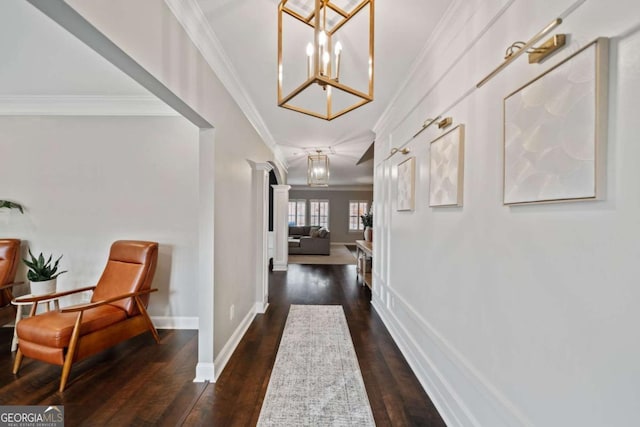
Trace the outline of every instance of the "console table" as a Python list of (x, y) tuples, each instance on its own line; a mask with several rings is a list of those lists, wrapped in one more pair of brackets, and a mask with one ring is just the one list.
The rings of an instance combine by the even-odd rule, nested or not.
[(367, 259), (372, 259), (373, 251), (373, 245), (371, 241), (360, 240), (356, 240), (356, 247), (357, 271), (357, 275), (356, 279), (362, 280), (363, 285), (367, 285), (372, 290), (372, 275), (371, 271), (367, 271)]

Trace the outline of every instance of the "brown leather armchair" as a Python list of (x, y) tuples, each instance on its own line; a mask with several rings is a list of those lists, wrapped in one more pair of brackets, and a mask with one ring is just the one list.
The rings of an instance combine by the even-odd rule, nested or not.
[(158, 344), (159, 338), (146, 310), (150, 293), (158, 290), (150, 287), (156, 268), (158, 252), (158, 244), (153, 242), (133, 241), (116, 241), (111, 247), (109, 259), (100, 280), (96, 286), (55, 294), (60, 297), (93, 289), (91, 303), (67, 307), (57, 311), (52, 311), (34, 316), (38, 300), (52, 298), (53, 294), (33, 298), (32, 316), (19, 322), (17, 329), (19, 344), (12, 373), (17, 374), (20, 368), (23, 356), (62, 366), (61, 380), (59, 390), (63, 392), (68, 379), (72, 364), (147, 331), (151, 332)]
[(15, 318), (16, 311), (16, 307), (10, 304), (13, 298), (12, 291), (12, 287), (22, 283), (15, 283), (15, 279), (17, 268), (19, 264), (20, 254), (20, 245), (21, 241), (18, 239), (0, 239), (0, 325), (6, 324)]

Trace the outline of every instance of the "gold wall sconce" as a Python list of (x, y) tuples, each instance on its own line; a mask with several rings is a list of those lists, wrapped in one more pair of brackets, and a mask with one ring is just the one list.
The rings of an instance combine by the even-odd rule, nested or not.
[(416, 137), (422, 132), (429, 127), (434, 124), (439, 120), (441, 116), (437, 116), (436, 118), (432, 119), (429, 118), (425, 120), (425, 121), (422, 126), (422, 128), (411, 138), (415, 138)]
[(447, 117), (442, 120), (438, 122), (438, 127), (439, 129), (443, 129), (449, 126), (453, 123), (452, 117)]
[(406, 148), (392, 148), (390, 151), (390, 153), (385, 160), (389, 159), (390, 158), (398, 152), (404, 155), (406, 155), (410, 153), (410, 150)]
[(554, 53), (566, 45), (566, 34), (557, 34), (538, 47), (535, 47), (528, 52), (528, 60), (530, 64), (539, 63), (543, 61)]
[[(480, 88), (505, 68), (517, 58), (524, 53), (529, 53), (534, 55), (534, 59), (538, 59), (535, 63), (539, 62), (564, 45), (564, 41), (566, 41), (566, 36), (562, 35), (564, 40), (561, 45), (552, 48), (546, 45), (549, 41), (537, 48), (533, 48), (533, 45), (543, 38), (559, 25), (562, 23), (562, 18), (557, 18), (550, 23), (527, 42), (516, 42), (507, 48), (505, 59), (500, 65), (479, 82), (475, 87)], [(551, 43), (554, 43), (554, 39), (551, 39)], [(533, 63), (530, 56), (530, 63)]]
[(392, 148), (391, 152), (389, 153), (392, 155), (396, 154), (398, 152), (405, 155), (411, 152), (410, 151), (410, 150), (406, 148), (402, 148), (400, 149), (396, 148)]

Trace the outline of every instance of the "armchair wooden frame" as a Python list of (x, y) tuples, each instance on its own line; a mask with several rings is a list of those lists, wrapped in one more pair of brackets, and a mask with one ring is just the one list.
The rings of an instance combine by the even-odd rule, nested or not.
[[(147, 330), (151, 332), (156, 343), (161, 342), (158, 333), (149, 316), (147, 311), (139, 297), (159, 290), (155, 288), (123, 295), (96, 302), (79, 305), (60, 310), (61, 313), (78, 313), (67, 352), (64, 361), (59, 391), (64, 391), (70, 372), (72, 364), (113, 346), (123, 340), (123, 332), (128, 330), (129, 334), (124, 339), (132, 338)], [(107, 331), (111, 330), (111, 333), (101, 330), (80, 337), (80, 329), (84, 311), (127, 298), (133, 298), (141, 315), (132, 317), (116, 324), (117, 328), (106, 328)], [(96, 286), (92, 286), (69, 291), (30, 298), (20, 299), (24, 302), (33, 302), (30, 315), (35, 315), (39, 301), (55, 297), (57, 298), (77, 293), (94, 290)], [(18, 348), (13, 367), (13, 374), (18, 374), (24, 356)]]
[[(62, 370), (59, 391), (63, 392), (68, 382), (72, 364), (114, 346), (119, 343), (149, 331), (156, 342), (160, 342), (159, 335), (150, 318), (146, 308), (150, 294), (159, 290), (150, 287), (156, 267), (158, 244), (153, 242), (127, 241), (117, 241), (112, 246), (107, 266), (97, 285), (52, 294), (23, 298), (21, 302), (32, 302), (31, 317), (23, 320), (17, 326), (17, 331), (20, 341), (13, 365), (13, 375), (18, 374), (24, 357), (30, 358), (61, 366)], [(36, 314), (39, 302), (88, 291), (94, 292), (90, 303), (70, 306), (56, 311)]]

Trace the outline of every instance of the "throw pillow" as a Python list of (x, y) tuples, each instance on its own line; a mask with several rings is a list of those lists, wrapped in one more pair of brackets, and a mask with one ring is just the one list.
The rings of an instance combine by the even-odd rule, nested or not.
[(328, 230), (326, 228), (322, 227), (319, 231), (319, 237), (324, 238), (326, 238), (328, 234)]
[(312, 238), (316, 238), (320, 237), (320, 231), (318, 230), (312, 230), (310, 236)]

